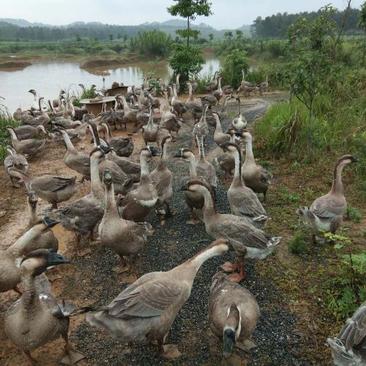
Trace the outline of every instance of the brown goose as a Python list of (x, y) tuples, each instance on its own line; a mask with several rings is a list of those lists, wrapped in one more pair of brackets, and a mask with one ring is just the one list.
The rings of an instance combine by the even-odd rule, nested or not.
[(68, 340), (69, 317), (70, 313), (63, 305), (58, 304), (51, 291), (50, 284), (45, 276), (40, 277), (47, 269), (53, 266), (69, 263), (63, 256), (50, 250), (40, 249), (30, 253), (22, 260), (20, 268), (22, 285), (24, 289), (22, 296), (7, 310), (4, 320), (4, 329), (6, 334), (15, 345), (24, 353), (31, 364), (35, 366), (36, 362), (31, 355), (32, 351), (57, 338), (62, 337), (66, 343), (65, 350), (66, 355), (62, 362), (68, 364), (73, 364), (85, 357), (72, 350)]
[(242, 134), (245, 139), (246, 147), (246, 153), (245, 160), (242, 166), (242, 177), (246, 185), (254, 191), (254, 192), (263, 194), (265, 201), (267, 191), (271, 181), (271, 176), (269, 172), (261, 166), (256, 163), (254, 158), (252, 146), (252, 136), (249, 132), (245, 132)]
[[(209, 184), (203, 176), (198, 175), (196, 158), (191, 150), (182, 148), (173, 156), (176, 158), (181, 158), (189, 162), (189, 177), (186, 177), (181, 184), (185, 185), (191, 180), (199, 180), (209, 186)], [(203, 208), (204, 202), (203, 196), (201, 194), (194, 192), (190, 192), (185, 190), (184, 193), (186, 203), (190, 210), (191, 215), (191, 219), (187, 221), (187, 224), (191, 224), (194, 225), (199, 223), (201, 221), (197, 215), (196, 210), (200, 210)]]
[(84, 153), (79, 152), (74, 146), (71, 141), (69, 135), (64, 130), (59, 130), (63, 137), (66, 147), (66, 152), (64, 156), (64, 161), (66, 166), (82, 175), (84, 179), (85, 178), (90, 179), (90, 160), (88, 155)]
[(230, 356), (236, 344), (240, 342), (247, 351), (255, 345), (249, 340), (254, 331), (260, 314), (260, 310), (257, 302), (254, 296), (245, 288), (229, 280), (225, 274), (219, 272), (213, 278), (210, 290), (209, 303), (209, 325), (213, 333), (223, 341), (223, 356), (226, 357)]
[(164, 347), (164, 343), (171, 327), (178, 313), (190, 296), (191, 291), (195, 277), (202, 264), (211, 257), (222, 255), (230, 249), (226, 240), (217, 240), (192, 258), (180, 265), (167, 272), (153, 272), (144, 275), (124, 290), (108, 305), (99, 311), (87, 314), (86, 319), (89, 324), (108, 331), (123, 343), (131, 342), (136, 343), (144, 343), (157, 341), (161, 351), (165, 357), (173, 357), (172, 352), (167, 350), (168, 347)]
[(221, 214), (217, 212), (215, 207), (212, 193), (208, 186), (199, 181), (191, 181), (182, 189), (192, 192), (200, 193), (204, 198), (203, 217), (206, 231), (212, 238), (225, 238), (233, 245), (238, 257), (238, 262), (235, 266), (227, 262), (222, 268), (228, 272), (238, 270), (240, 271), (230, 276), (230, 279), (238, 282), (245, 278), (244, 267), (244, 258), (263, 259), (270, 255), (279, 243), (281, 238), (277, 237), (271, 237), (261, 230), (253, 226), (246, 217), (229, 214)]
[(223, 132), (221, 122), (218, 113), (214, 112), (212, 114), (215, 120), (216, 125), (214, 135), (214, 139), (215, 143), (219, 146), (224, 143), (226, 142), (230, 142), (231, 138), (230, 134), (226, 133)]
[[(28, 252), (38, 249), (51, 249), (57, 252), (58, 250), (58, 240), (51, 229), (47, 228), (40, 233), (33, 241), (33, 246), (30, 242), (27, 246)], [(42, 223), (42, 217), (37, 214), (37, 210), (38, 198), (34, 192), (27, 192), (27, 203), (29, 215), (28, 229), (30, 229), (34, 226), (38, 224)]]
[(143, 249), (147, 241), (147, 237), (152, 234), (152, 228), (150, 224), (145, 222), (139, 223), (123, 219), (119, 215), (115, 199), (112, 177), (109, 171), (105, 170), (104, 175), (105, 197), (104, 210), (104, 214), (98, 230), (101, 244), (109, 247), (119, 255), (125, 267), (126, 263), (125, 264), (124, 256), (134, 255)]
[(14, 169), (23, 173), (27, 173), (29, 166), (28, 162), (24, 155), (20, 154), (19, 154), (12, 148), (8, 146), (7, 149), (9, 155), (4, 159), (4, 164), (5, 170), (9, 177), (13, 186), (14, 187), (19, 188), (21, 184), (20, 185), (20, 181), (18, 177), (12, 175), (11, 173)]
[(208, 136), (209, 132), (209, 130), (206, 117), (207, 113), (208, 105), (205, 105), (203, 108), (203, 112), (200, 121), (194, 125), (194, 127), (192, 131), (192, 135), (195, 140), (196, 144), (197, 139), (202, 137), (204, 141), (207, 136)]
[(236, 117), (232, 120), (232, 126), (237, 132), (241, 132), (246, 128), (248, 123), (241, 111), (241, 101), (239, 97), (237, 97), (238, 105), (238, 113)]
[(342, 172), (345, 166), (349, 164), (357, 161), (357, 159), (351, 155), (343, 155), (337, 162), (334, 169), (334, 176), (331, 190), (325, 195), (318, 198), (311, 204), (310, 208), (304, 207), (298, 210), (298, 212), (302, 217), (305, 223), (309, 225), (313, 230), (314, 236), (323, 232), (328, 232), (335, 233), (340, 226), (347, 208), (347, 203), (344, 194), (344, 189), (342, 181)]
[(131, 190), (123, 199), (121, 202), (121, 216), (125, 219), (139, 222), (144, 220), (146, 217), (155, 206), (158, 200), (158, 193), (150, 177), (149, 171), (148, 160), (153, 156), (157, 156), (157, 150), (153, 147), (149, 146), (141, 150), (140, 155), (141, 176), (140, 181), (135, 189)]
[(165, 217), (170, 217), (172, 214), (170, 207), (170, 202), (172, 198), (173, 194), (173, 188), (172, 184), (173, 176), (167, 165), (168, 158), (167, 154), (168, 144), (172, 142), (172, 136), (168, 136), (163, 139), (161, 146), (162, 150), (161, 156), (159, 162), (154, 170), (150, 174), (150, 178), (155, 186), (158, 194), (158, 212), (162, 214)]
[(26, 232), (13, 244), (5, 250), (0, 250), (0, 292), (4, 292), (12, 289), (18, 292), (17, 286), (20, 281), (20, 270), (17, 260), (34, 249), (35, 241), (42, 233), (58, 223), (52, 220), (48, 220), (34, 226)]
[(49, 175), (44, 175), (37, 177), (32, 178), (28, 175), (24, 173), (12, 169), (11, 175), (18, 177), (22, 181), (23, 181), (26, 187), (29, 192), (33, 191), (41, 198), (46, 201), (52, 204), (52, 208), (57, 208), (58, 203), (66, 201), (72, 197), (76, 190), (75, 181), (76, 183), (76, 177), (68, 178), (61, 177)]
[(217, 178), (216, 171), (213, 165), (206, 159), (204, 149), (203, 136), (199, 136), (198, 138), (197, 136), (197, 142), (199, 150), (199, 158), (196, 165), (197, 172), (198, 176), (200, 176), (204, 177), (206, 181), (210, 184), (214, 191), (217, 187)]
[(265, 210), (259, 200), (257, 196), (250, 188), (246, 187), (241, 177), (241, 153), (238, 145), (231, 143), (226, 143), (220, 146), (225, 151), (229, 152), (234, 157), (235, 163), (235, 170), (232, 182), (227, 192), (228, 200), (232, 214), (239, 216), (244, 216), (250, 220), (252, 224), (258, 227), (263, 227), (268, 217)]
[(142, 135), (146, 146), (148, 143), (155, 142), (157, 141), (157, 137), (159, 128), (159, 125), (155, 124), (153, 121), (153, 111), (151, 107), (150, 106), (150, 111), (148, 123), (144, 126), (142, 128)]
[(19, 140), (13, 128), (7, 128), (8, 132), (10, 133), (12, 145), (16, 152), (25, 155), (29, 157), (32, 157), (37, 154), (44, 150), (46, 142), (46, 140), (42, 139), (31, 139)]
[(99, 125), (103, 126), (106, 132), (106, 141), (110, 147), (114, 150), (117, 155), (121, 157), (128, 157), (132, 154), (134, 149), (134, 145), (131, 138), (127, 137), (126, 138), (120, 137), (112, 137), (111, 131), (109, 127), (106, 123), (102, 123)]
[(29, 125), (23, 125), (13, 129), (18, 139), (21, 140), (31, 139), (39, 137), (48, 135), (47, 131), (43, 125), (36, 126), (36, 127)]
[(346, 323), (341, 330), (338, 336), (333, 338), (328, 338), (327, 341), (331, 349), (334, 365), (347, 366), (361, 366), (366, 364), (366, 354), (365, 350), (366, 344), (366, 303), (363, 303), (355, 312), (351, 318), (347, 319)]

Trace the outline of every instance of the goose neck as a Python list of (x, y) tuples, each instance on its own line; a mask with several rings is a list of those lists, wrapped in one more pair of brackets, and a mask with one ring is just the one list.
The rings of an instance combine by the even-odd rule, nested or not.
[(149, 166), (147, 160), (147, 158), (145, 156), (141, 155), (140, 158), (141, 174), (141, 178), (149, 176)]
[(114, 188), (113, 182), (108, 188), (106, 185), (105, 192), (105, 213), (106, 215), (110, 215), (115, 217), (119, 217), (119, 215), (115, 199)]
[(26, 253), (28, 245), (33, 242), (34, 239), (44, 230), (44, 226), (43, 224), (39, 224), (34, 226), (23, 234), (16, 242), (7, 249), (7, 252), (14, 256), (14, 258), (20, 257)]
[(29, 273), (24, 273), (24, 270), (21, 277), (21, 282), (23, 290), (23, 292), (21, 298), (22, 307), (28, 310), (32, 307), (39, 303), (39, 297), (37, 293), (37, 289), (35, 283), (35, 277)]
[(343, 195), (344, 193), (344, 189), (342, 179), (342, 174), (345, 164), (341, 162), (342, 163), (337, 164), (334, 171), (334, 177), (331, 190), (332, 193), (335, 194)]
[(245, 162), (255, 162), (253, 151), (252, 143), (252, 139), (251, 137), (246, 139), (246, 153)]
[(236, 185), (242, 185), (241, 172), (241, 161), (240, 156), (238, 151), (236, 150), (234, 153), (234, 158), (235, 164), (233, 182), (232, 180), (232, 185), (238, 186)]
[(73, 153), (77, 153), (77, 151), (70, 139), (69, 135), (65, 132), (63, 130), (62, 134), (66, 147), (68, 151)]

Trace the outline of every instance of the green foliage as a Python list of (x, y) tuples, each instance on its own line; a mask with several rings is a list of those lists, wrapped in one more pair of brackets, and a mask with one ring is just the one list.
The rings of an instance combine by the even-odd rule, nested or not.
[(248, 71), (248, 64), (245, 52), (237, 49), (235, 49), (228, 54), (225, 59), (223, 65), (222, 73), (223, 79), (225, 84), (228, 84), (236, 88), (240, 85), (241, 80), (242, 76), (242, 70)]
[(12, 119), (5, 109), (0, 109), (0, 159), (2, 162), (7, 155), (6, 146), (7, 146), (11, 143), (9, 134), (6, 128), (9, 127), (17, 127), (19, 126), (19, 122)]
[(365, 1), (362, 5), (360, 10), (359, 23), (360, 28), (362, 28), (365, 32), (366, 30), (366, 3)]
[(291, 254), (300, 255), (307, 254), (309, 250), (308, 240), (306, 234), (301, 230), (296, 232), (295, 233), (293, 237), (288, 243), (288, 248)]
[(147, 31), (139, 33), (138, 35), (130, 40), (130, 47), (132, 51), (138, 51), (141, 55), (159, 57), (165, 57), (169, 54), (172, 44), (172, 40), (170, 36), (163, 32), (156, 30), (151, 31)]
[(356, 208), (349, 205), (348, 205), (346, 214), (347, 218), (354, 222), (355, 223), (360, 223), (362, 219), (362, 213)]
[(97, 96), (95, 87), (91, 86), (88, 88), (87, 86), (85, 89), (82, 94), (81, 93), (80, 99), (91, 99), (96, 97)]
[(182, 82), (188, 81), (189, 75), (194, 75), (198, 74), (202, 67), (204, 60), (200, 49), (194, 46), (188, 47), (184, 45), (178, 44), (174, 47), (173, 53), (169, 60), (171, 67), (176, 75), (181, 73), (181, 78)]

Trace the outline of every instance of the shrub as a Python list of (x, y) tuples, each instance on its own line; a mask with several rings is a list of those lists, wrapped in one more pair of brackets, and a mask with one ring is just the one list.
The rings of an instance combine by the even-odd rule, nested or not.
[(158, 57), (166, 57), (170, 53), (172, 42), (170, 35), (158, 30), (154, 30), (152, 31), (147, 31), (141, 32), (134, 38), (130, 40), (130, 47), (132, 51), (136, 51), (143, 55)]
[(308, 246), (307, 237), (304, 231), (296, 231), (292, 239), (289, 241), (288, 246), (289, 251), (293, 254), (298, 255), (306, 254), (308, 251)]
[(242, 70), (248, 71), (248, 64), (245, 52), (239, 49), (235, 49), (228, 54), (225, 59), (223, 65), (222, 73), (223, 79), (225, 84), (228, 84), (235, 88), (238, 88), (241, 82), (242, 76)]
[(348, 206), (346, 215), (348, 219), (349, 219), (355, 223), (360, 223), (362, 219), (362, 214), (357, 208), (350, 206)]
[(1, 113), (0, 111), (0, 159), (2, 162), (7, 155), (6, 146), (10, 144), (10, 137), (8, 132), (6, 128), (10, 126), (11, 127), (15, 127), (19, 126), (19, 122), (11, 118), (6, 111), (2, 111)]

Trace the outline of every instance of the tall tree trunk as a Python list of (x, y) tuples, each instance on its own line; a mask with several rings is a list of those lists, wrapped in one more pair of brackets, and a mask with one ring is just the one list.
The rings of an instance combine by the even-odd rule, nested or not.
[(187, 48), (189, 48), (190, 44), (190, 18), (188, 15), (187, 20), (187, 28), (188, 32), (187, 37)]

